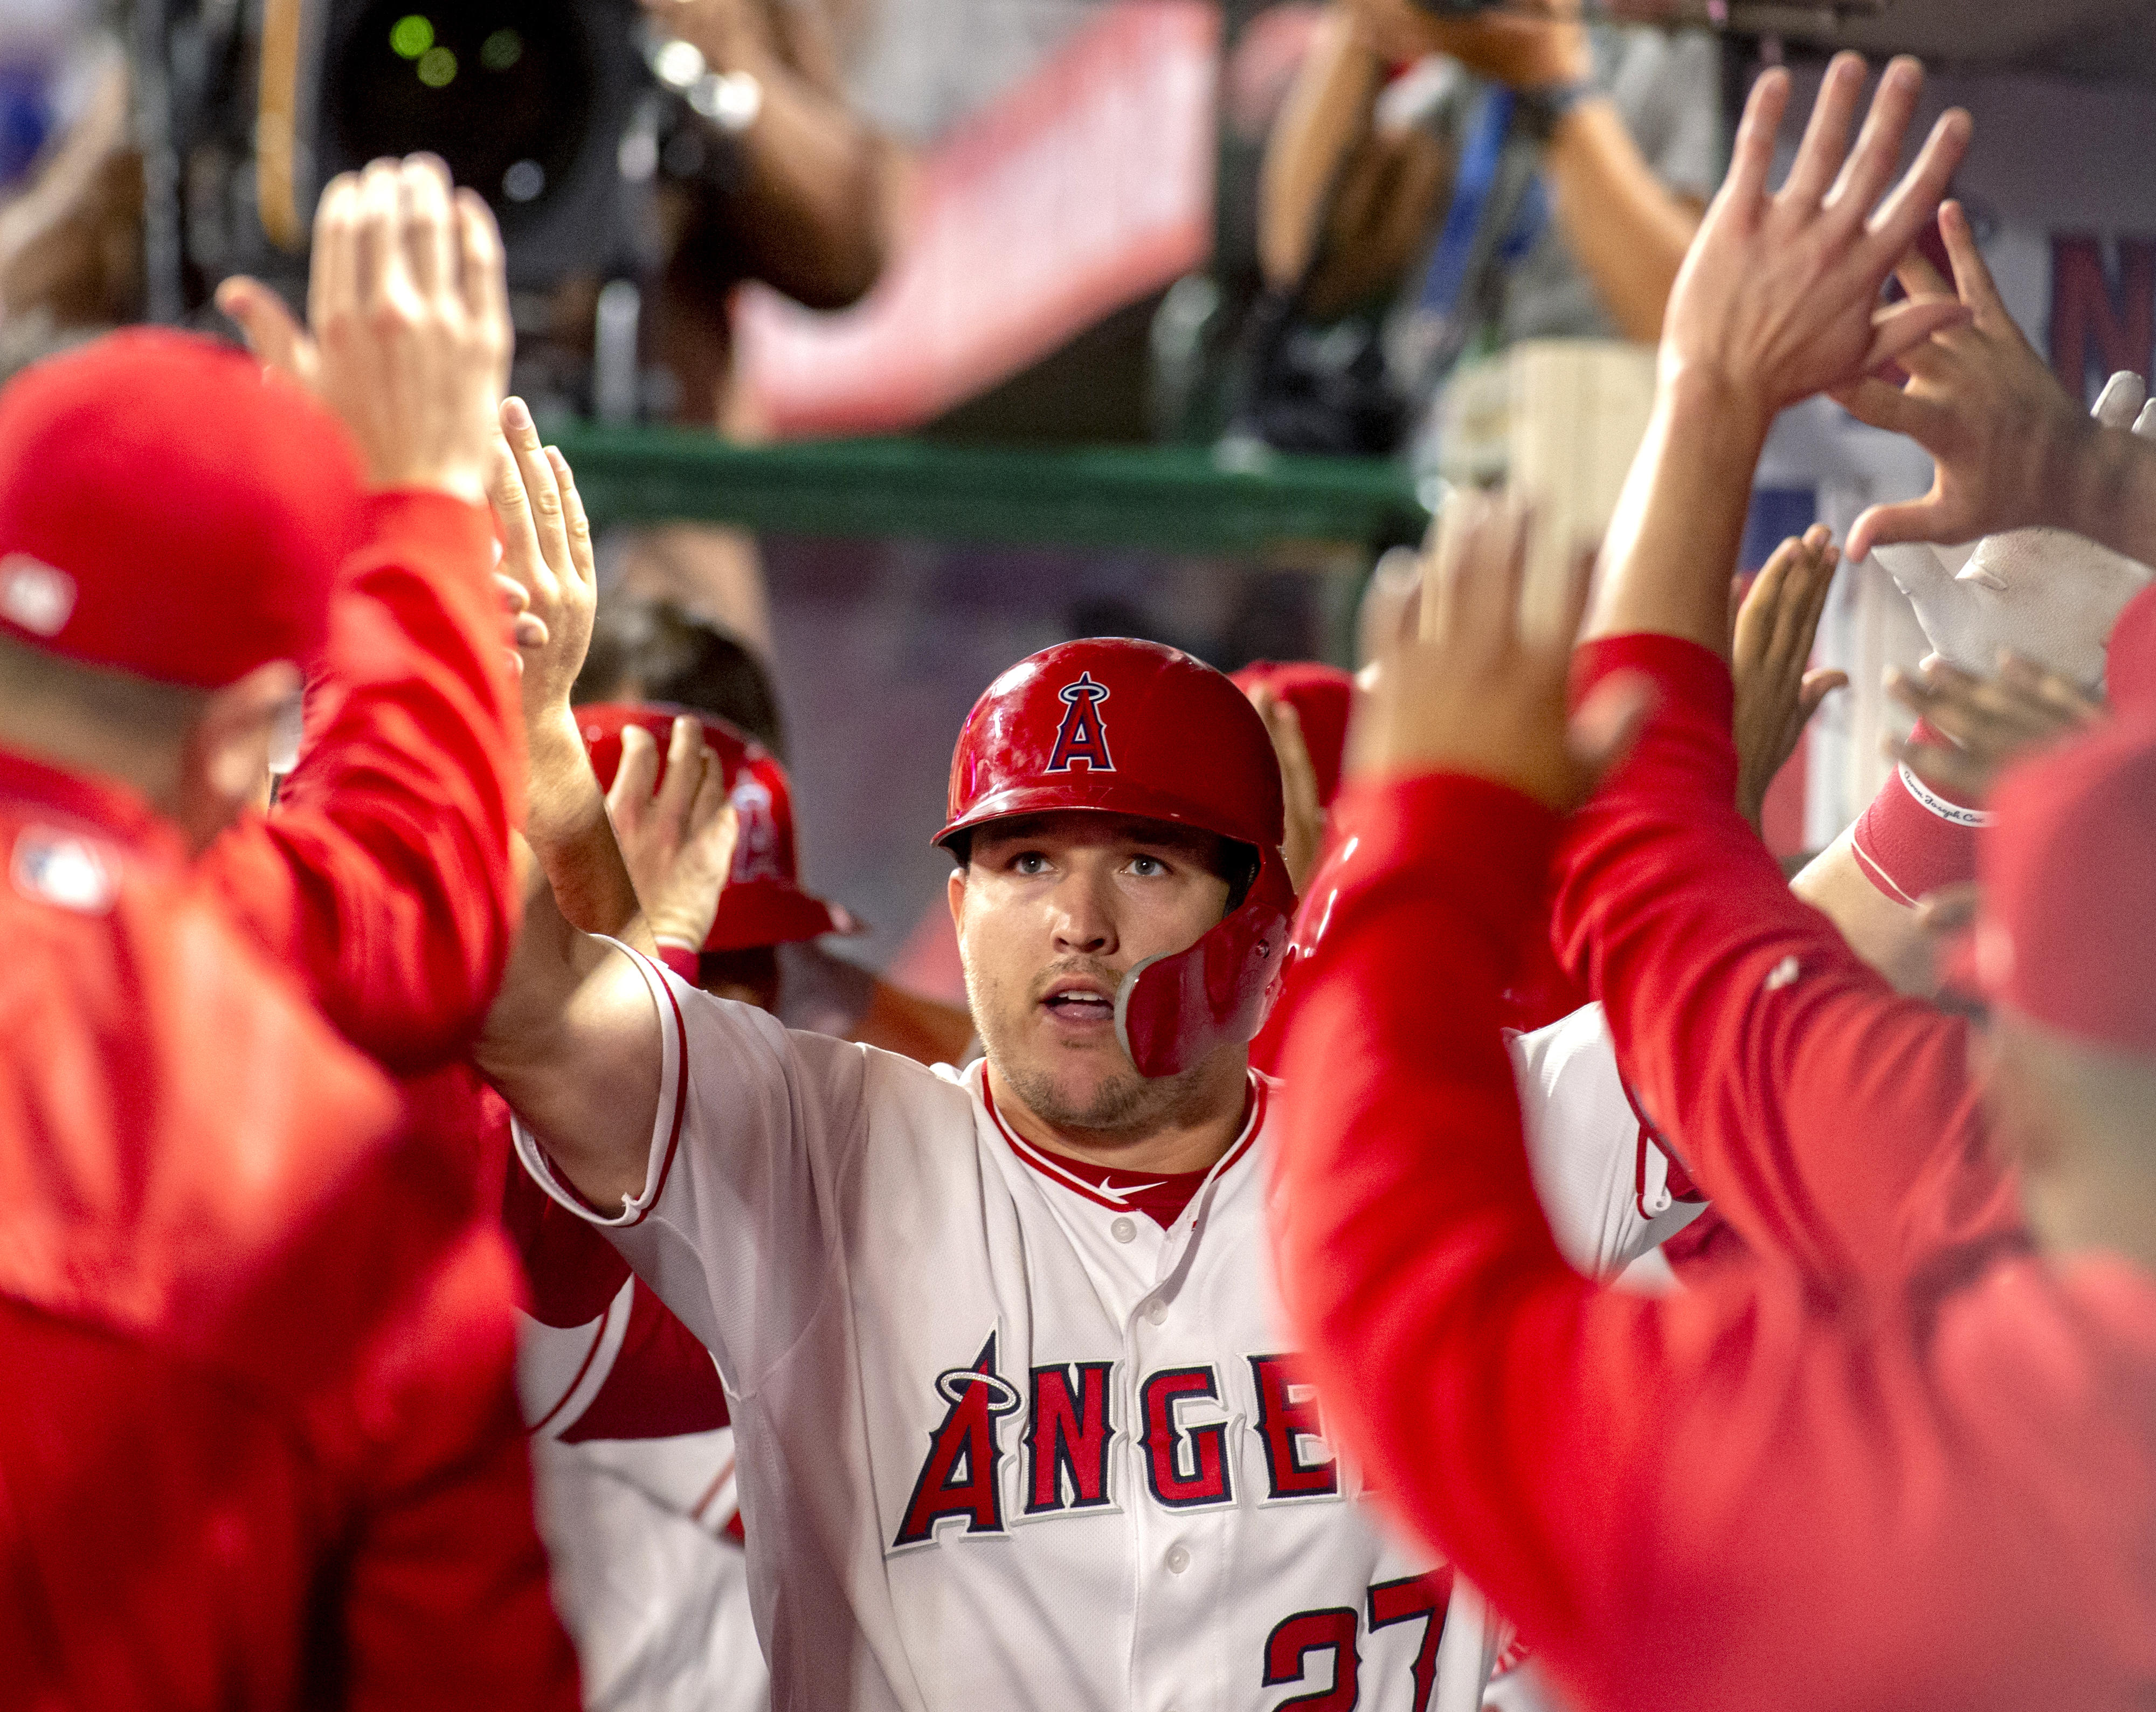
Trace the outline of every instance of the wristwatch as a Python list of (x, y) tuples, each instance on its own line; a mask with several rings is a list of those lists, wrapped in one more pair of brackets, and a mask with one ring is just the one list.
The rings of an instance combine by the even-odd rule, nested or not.
[(1548, 145), (1563, 120), (1597, 91), (1590, 80), (1584, 79), (1513, 92), (1515, 131), (1541, 144)]

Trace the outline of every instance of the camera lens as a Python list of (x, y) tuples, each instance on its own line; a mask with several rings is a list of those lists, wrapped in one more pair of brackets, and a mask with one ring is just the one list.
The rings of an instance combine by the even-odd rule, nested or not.
[(327, 84), (329, 130), (346, 163), (428, 150), (443, 157), (456, 182), (480, 192), (493, 206), (508, 237), (563, 182), (581, 154), (593, 105), (590, 45), (570, 0), (376, 0), (345, 37)]

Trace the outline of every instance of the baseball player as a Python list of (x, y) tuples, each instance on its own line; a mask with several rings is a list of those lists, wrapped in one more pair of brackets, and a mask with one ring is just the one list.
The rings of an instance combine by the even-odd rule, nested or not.
[[(479, 514), (403, 470), (393, 478), (324, 409), (211, 341), (136, 331), (28, 370), (0, 398), (0, 933), (10, 954), (0, 1145), (0, 1339), (18, 1384), (0, 1416), (0, 1555), (11, 1592), (0, 1605), (0, 1696), (12, 1704), (469, 1706), (479, 1694), (562, 1709), (576, 1704), (573, 1661), (549, 1604), (510, 1385), (513, 1260), (426, 1138), (403, 1130), (393, 1089), (315, 1015), (268, 921), (300, 938), (340, 897), (395, 912), (393, 859), (350, 829), (382, 811), (398, 744), (367, 750), (350, 694), (355, 754), (324, 758), (325, 774), (348, 784), (350, 820), (295, 824), (286, 835), (349, 884), (300, 896), (304, 861), (264, 861), (251, 910), (234, 903), (227, 837), (254, 849), (244, 808), (300, 661), (370, 599), (338, 600), (339, 584), (470, 600), (480, 681), (502, 671)], [(402, 380), (451, 378), (424, 337), (390, 354), (378, 322), (342, 329), (358, 411), (408, 459), (425, 440), (393, 392)], [(345, 561), (349, 527), (362, 512), (377, 526), (357, 568)], [(359, 906), (351, 922), (394, 936)]]
[[(755, 1709), (769, 1704), (768, 1675), (752, 1625), (736, 1476), (736, 1446), (726, 1397), (711, 1357), (590, 1224), (567, 1214), (519, 1171), (510, 1178), (505, 1211), (533, 1288), (519, 1337), (518, 1386), (533, 1439), (543, 1529), (554, 1563), (557, 1597), (580, 1652), (588, 1707)], [(655, 918), (673, 925), (674, 936), (658, 940), (658, 955), (681, 979), (769, 1010), (778, 1000), (778, 946), (859, 930), (851, 913), (799, 886), (789, 783), (783, 768), (761, 746), (721, 721), (696, 721), (720, 799), (732, 805), (737, 828), (723, 891), (688, 877), (690, 921), (661, 894), (683, 883), (647, 866), (637, 882)], [(646, 738), (660, 759), (657, 773), (629, 776), (666, 813), (669, 777), (695, 778), (696, 746), (674, 750), (676, 709), (587, 703), (575, 711), (598, 789), (613, 789), (628, 749)]]
[(1323, 1439), (1318, 1412), (1277, 1329), (1257, 1146), (1274, 1095), (1245, 1057), (1284, 950), (1292, 894), (1280, 868), (1280, 778), (1263, 722), (1228, 680), (1168, 649), (1099, 640), (1047, 650), (992, 685), (960, 736), (943, 842), (960, 861), (949, 887), (986, 1057), (962, 1075), (782, 1028), (757, 1011), (705, 995), (636, 953), (569, 932), (540, 890), (480, 1057), (517, 1112), (523, 1162), (563, 1209), (599, 1226), (716, 1358), (734, 1424), (755, 1612), (778, 1706), (1274, 1706), (1312, 1694), (1336, 1704), (1475, 1707), (1492, 1650), (1482, 1622), (1448, 1622), (1445, 1566), (1387, 1543)]

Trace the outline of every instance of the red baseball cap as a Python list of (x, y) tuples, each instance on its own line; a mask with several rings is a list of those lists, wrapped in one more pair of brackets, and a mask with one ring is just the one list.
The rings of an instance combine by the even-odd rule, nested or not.
[(244, 353), (197, 335), (135, 328), (32, 366), (0, 393), (0, 631), (57, 655), (169, 683), (217, 689), (270, 660), (305, 661), (323, 640), (334, 577), (354, 537), (362, 481), (358, 458), (344, 429), (316, 401)]
[(1321, 807), (1329, 807), (1339, 788), (1353, 691), (1353, 676), (1341, 668), (1322, 663), (1257, 661), (1232, 675), (1232, 681), (1247, 695), (1256, 688), (1265, 688), (1295, 707), (1316, 776)]
[(591, 763), (603, 790), (611, 787), (622, 759), (622, 731), (632, 723), (651, 733), (659, 751), (654, 788), (664, 780), (674, 719), (684, 716), (698, 720), (709, 748), (722, 768), (723, 782), (740, 822), (733, 864), (704, 951), (740, 950), (806, 940), (829, 933), (855, 934), (867, 928), (842, 906), (827, 902), (799, 887), (789, 782), (782, 764), (756, 741), (726, 721), (666, 704), (593, 703), (574, 709)]
[(1984, 916), (1978, 932), (1978, 964), (1984, 987), (1993, 1001), (2035, 1022), (2087, 1044), (2133, 1054), (2156, 1055), (2156, 713), (2145, 709), (2013, 771), (1994, 794), (1995, 820), (1980, 853)]

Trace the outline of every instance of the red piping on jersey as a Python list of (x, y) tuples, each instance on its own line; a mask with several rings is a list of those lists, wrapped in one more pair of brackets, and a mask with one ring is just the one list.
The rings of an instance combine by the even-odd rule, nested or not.
[[(704, 1514), (706, 1509), (717, 1496), (736, 1469), (737, 1458), (730, 1457), (722, 1465), (710, 1484), (691, 1509), (690, 1514), (702, 1525), (711, 1529), (711, 1520)], [(728, 1517), (729, 1523), (738, 1514), (738, 1504)], [(726, 1524), (722, 1524), (715, 1531), (723, 1531)]]
[(660, 1169), (645, 1198), (645, 1204), (628, 1223), (631, 1226), (641, 1223), (660, 1198), (675, 1156), (685, 1117), (688, 1076), (685, 1024), (678, 1000), (662, 975), (659, 985), (672, 1009), (677, 1045), (677, 1083), (673, 1117)]
[(577, 1391), (589, 1371), (603, 1342), (611, 1310), (610, 1303), (608, 1312), (594, 1323), (594, 1335), (575, 1375), (556, 1402), (542, 1418), (528, 1430), (534, 1437), (542, 1432), (551, 1424)]
[[(1035, 1170), (1104, 1207), (1118, 1211), (1143, 1210), (1130, 1195), (1086, 1181), (1065, 1162), (1050, 1154), (1019, 1135), (1003, 1118), (996, 1108), (985, 1067), (980, 1082), (983, 1101), (998, 1132), (1019, 1159)], [(1247, 1153), (1262, 1128), (1267, 1102), (1266, 1079), (1254, 1072), (1249, 1075), (1250, 1103), (1245, 1125), (1234, 1144), (1206, 1175), (1206, 1184), (1215, 1180)]]

